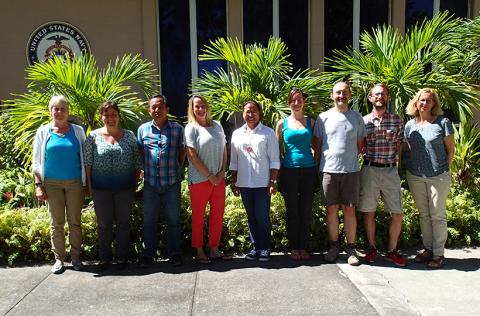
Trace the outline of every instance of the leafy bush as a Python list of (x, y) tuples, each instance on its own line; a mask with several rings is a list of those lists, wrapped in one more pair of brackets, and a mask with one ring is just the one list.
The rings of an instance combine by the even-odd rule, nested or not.
[[(53, 255), (50, 249), (49, 218), (46, 206), (34, 209), (15, 209), (5, 208), (0, 211), (0, 264), (15, 264), (53, 260)], [(464, 189), (455, 184), (447, 201), (447, 209), (449, 224), (449, 235), (447, 246), (451, 247), (480, 245), (480, 189), (474, 186)], [(222, 240), (222, 248), (229, 252), (244, 253), (251, 249), (246, 214), (240, 198), (234, 196), (228, 188), (227, 193)], [(403, 190), (404, 214), (403, 228), (399, 243), (399, 248), (421, 246), (421, 237), (418, 213), (409, 190)], [(272, 248), (276, 251), (288, 250), (288, 242), (286, 234), (285, 209), (282, 195), (277, 193), (273, 196), (270, 215), (272, 223)], [(309, 244), (309, 249), (313, 251), (325, 251), (328, 239), (325, 208), (321, 204), (318, 192), (314, 198)], [(91, 203), (83, 210), (82, 217), (83, 240), (82, 259), (94, 261), (97, 257), (97, 247), (96, 218)], [(187, 254), (191, 248), (191, 211), (187, 183), (182, 181), (182, 210), (181, 214), (182, 232), (182, 248)], [(134, 258), (142, 252), (142, 217), (141, 204), (136, 202), (131, 213), (131, 244), (130, 253)], [(377, 246), (381, 249), (386, 249), (388, 242), (389, 214), (382, 211), (383, 206), (381, 202), (377, 214)], [(161, 218), (158, 229), (158, 256), (165, 256), (166, 244), (166, 222)], [(358, 244), (367, 246), (362, 215), (358, 213)], [(341, 241), (345, 236), (341, 235)]]

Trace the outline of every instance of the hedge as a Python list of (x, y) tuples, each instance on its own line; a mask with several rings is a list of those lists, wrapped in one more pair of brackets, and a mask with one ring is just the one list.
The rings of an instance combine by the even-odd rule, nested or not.
[[(47, 209), (43, 207), (32, 209), (21, 208), (0, 210), (0, 264), (9, 266), (37, 262), (53, 261), (53, 255), (50, 248), (49, 217)], [(447, 202), (447, 210), (449, 222), (449, 235), (447, 246), (451, 247), (480, 245), (480, 189), (473, 187), (466, 189), (453, 187)], [(249, 239), (246, 215), (240, 198), (235, 197), (228, 188), (227, 193), (222, 242), (222, 247), (228, 252), (240, 254), (247, 252), (251, 246)], [(409, 191), (403, 189), (404, 214), (403, 230), (399, 242), (399, 248), (421, 246), (421, 239), (418, 214)], [(276, 251), (287, 251), (288, 242), (286, 236), (285, 209), (281, 193), (273, 196), (271, 208), (272, 232), (272, 248)], [(327, 232), (325, 208), (321, 205), (318, 193), (314, 196), (314, 204), (309, 242), (309, 249), (316, 252), (325, 250), (327, 246)], [(97, 256), (97, 241), (95, 215), (91, 202), (83, 211), (82, 218), (83, 238), (82, 260), (95, 260)], [(131, 214), (131, 253), (132, 260), (142, 252), (142, 219), (141, 204), (136, 201)], [(190, 250), (191, 212), (187, 185), (185, 180), (182, 184), (182, 247), (187, 254)], [(381, 250), (387, 246), (389, 214), (379, 210), (377, 214), (377, 245)], [(161, 220), (159, 224), (159, 249), (157, 254), (160, 258), (165, 255), (166, 231), (165, 221)], [(358, 213), (358, 244), (365, 247), (365, 237), (362, 214)]]

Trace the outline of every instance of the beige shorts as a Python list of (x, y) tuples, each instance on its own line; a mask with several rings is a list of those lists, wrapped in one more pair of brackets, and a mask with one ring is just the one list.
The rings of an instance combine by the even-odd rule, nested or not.
[(390, 167), (384, 168), (363, 165), (361, 172), (360, 207), (357, 209), (362, 212), (368, 212), (375, 211), (380, 197), (382, 197), (385, 205), (385, 211), (392, 213), (403, 213), (400, 179), (397, 167)]

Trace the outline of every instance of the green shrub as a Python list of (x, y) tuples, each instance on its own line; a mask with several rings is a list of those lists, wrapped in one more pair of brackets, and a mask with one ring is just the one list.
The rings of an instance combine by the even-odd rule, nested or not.
[[(23, 263), (42, 262), (53, 260), (50, 243), (49, 228), (49, 216), (46, 207), (34, 208), (33, 209), (4, 207), (0, 212), (0, 264), (13, 265)], [(464, 189), (454, 185), (447, 201), (447, 209), (449, 224), (449, 235), (447, 246), (451, 247), (480, 245), (480, 189), (474, 186)], [(241, 254), (247, 252), (251, 246), (249, 237), (246, 213), (240, 198), (234, 196), (228, 187), (227, 192), (222, 241), (222, 248), (229, 252)], [(404, 188), (403, 192), (404, 214), (403, 228), (399, 243), (399, 248), (421, 246), (421, 237), (418, 212), (410, 192)], [(286, 233), (285, 210), (282, 194), (277, 193), (272, 198), (271, 210), (270, 214), (272, 223), (272, 248), (276, 251), (283, 251), (289, 248)], [(315, 193), (309, 242), (309, 248), (313, 251), (325, 251), (328, 239), (325, 207), (321, 206), (319, 193)], [(92, 202), (82, 211), (83, 246), (81, 259), (94, 261), (97, 257), (97, 245), (96, 220)], [(182, 248), (186, 254), (191, 250), (191, 211), (187, 183), (182, 181), (182, 210), (181, 214), (182, 232)], [(143, 249), (142, 230), (142, 216), (141, 203), (135, 202), (131, 214), (131, 246), (130, 251), (132, 258), (138, 256)], [(380, 202), (377, 214), (377, 246), (381, 249), (385, 249), (388, 242), (388, 229), (391, 215), (382, 211), (383, 206)], [(166, 225), (162, 215), (158, 228), (159, 239), (157, 256), (165, 257), (166, 245)], [(362, 215), (358, 213), (358, 244), (367, 246)], [(208, 234), (205, 227), (205, 239)], [(345, 237), (341, 234), (341, 241)]]

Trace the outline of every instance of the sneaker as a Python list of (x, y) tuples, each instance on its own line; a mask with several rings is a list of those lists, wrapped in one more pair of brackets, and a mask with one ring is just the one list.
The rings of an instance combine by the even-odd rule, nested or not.
[(179, 254), (175, 254), (177, 255), (173, 255), (169, 260), (170, 263), (175, 267), (179, 267), (183, 265), (183, 257)]
[(83, 269), (83, 265), (81, 261), (79, 260), (72, 260), (72, 265), (74, 270), (77, 271), (81, 271)]
[(245, 259), (251, 261), (256, 260), (258, 259), (260, 255), (260, 251), (256, 250), (257, 249), (252, 249), (245, 257)]
[(268, 250), (261, 250), (259, 255), (258, 260), (262, 262), (266, 262), (270, 260), (270, 251)]
[(332, 263), (336, 262), (336, 261), (338, 257), (339, 252), (339, 248), (334, 246), (335, 247), (330, 247), (330, 248), (327, 253), (326, 255), (325, 253), (324, 260), (327, 262)]
[(370, 263), (374, 263), (378, 253), (376, 248), (371, 247), (367, 253), (364, 258), (364, 260)]
[(154, 265), (154, 259), (150, 257), (142, 256), (139, 262), (140, 269), (141, 268), (148, 268)]
[(358, 266), (360, 263), (358, 256), (358, 255), (355, 248), (352, 248), (347, 250), (347, 263), (352, 266)]
[(59, 274), (63, 272), (64, 270), (64, 265), (62, 260), (56, 259), (56, 260), (54, 264), (51, 269), (51, 272), (54, 274)]
[(396, 265), (400, 267), (404, 267), (407, 265), (407, 261), (398, 253), (396, 249), (386, 253), (385, 255), (385, 259), (388, 261), (392, 262)]

